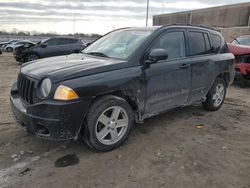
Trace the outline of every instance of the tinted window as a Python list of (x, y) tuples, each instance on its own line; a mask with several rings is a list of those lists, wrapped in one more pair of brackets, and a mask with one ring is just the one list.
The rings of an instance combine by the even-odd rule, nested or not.
[(153, 46), (152, 49), (155, 49), (160, 48), (165, 49), (168, 53), (168, 59), (175, 59), (185, 57), (185, 44), (184, 33), (182, 32), (169, 32), (171, 33), (167, 33), (160, 37)]
[(66, 38), (61, 38), (60, 40), (59, 38), (58, 44), (61, 45), (69, 44), (76, 43), (77, 40), (76, 39)]
[(220, 36), (212, 34), (211, 33), (210, 37), (212, 45), (213, 48), (215, 53), (218, 53), (220, 49), (221, 45), (221, 40)]
[(205, 40), (204, 36), (202, 32), (189, 32), (189, 43), (190, 51), (190, 55), (197, 55), (206, 54), (207, 52)]

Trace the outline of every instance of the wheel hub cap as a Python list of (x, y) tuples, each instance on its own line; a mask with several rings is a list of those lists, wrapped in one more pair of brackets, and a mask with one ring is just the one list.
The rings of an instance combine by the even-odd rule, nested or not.
[(122, 107), (117, 106), (113, 106), (105, 110), (101, 114), (98, 118), (96, 124), (95, 130), (97, 139), (102, 143), (106, 145), (110, 145), (115, 143), (122, 139), (127, 129), (128, 125), (128, 116), (126, 112)]
[(215, 91), (213, 97), (213, 103), (215, 107), (216, 107), (220, 106), (223, 101), (224, 97), (225, 91), (224, 85), (220, 83), (220, 84), (217, 85), (215, 89)]

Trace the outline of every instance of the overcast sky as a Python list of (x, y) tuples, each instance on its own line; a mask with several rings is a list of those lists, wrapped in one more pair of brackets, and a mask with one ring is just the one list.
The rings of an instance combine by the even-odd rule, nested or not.
[[(62, 34), (66, 34), (75, 32), (88, 33), (96, 33), (103, 34), (111, 30), (122, 27), (135, 26), (145, 26), (146, 4), (147, 0), (68, 0), (0, 0), (0, 30), (12, 31), (14, 27), (18, 30), (30, 31), (34, 30), (42, 32), (56, 32)], [(152, 25), (152, 15), (175, 12), (180, 11), (197, 9), (234, 3), (249, 2), (249, 0), (150, 0), (149, 7), (149, 25)], [(74, 17), (75, 19), (75, 28), (74, 25)]]

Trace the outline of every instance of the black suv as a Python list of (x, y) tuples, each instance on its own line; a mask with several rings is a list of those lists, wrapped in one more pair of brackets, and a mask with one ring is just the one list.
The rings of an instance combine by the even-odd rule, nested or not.
[(35, 47), (25, 48), (25, 50), (19, 51), (15, 54), (15, 60), (22, 63), (42, 58), (50, 57), (54, 56), (67, 55), (73, 53), (79, 52), (85, 48), (86, 47), (83, 43), (81, 39), (70, 38), (66, 37), (53, 37), (44, 40), (38, 43)]
[(120, 29), (107, 34), (93, 43), (85, 49), (83, 53), (44, 59), (34, 63), (27, 63), (21, 68), (17, 82), (12, 86), (10, 99), (13, 111), (17, 120), (28, 132), (40, 137), (60, 140), (71, 139), (76, 139), (80, 136), (91, 147), (97, 150), (106, 151), (118, 147), (127, 137), (135, 121), (142, 122), (146, 118), (162, 113), (174, 108), (188, 105), (200, 101), (207, 110), (214, 111), (219, 109), (223, 103), (226, 93), (226, 88), (232, 83), (234, 76), (234, 57), (230, 52), (220, 32), (205, 28), (192, 26), (171, 25), (173, 26)]

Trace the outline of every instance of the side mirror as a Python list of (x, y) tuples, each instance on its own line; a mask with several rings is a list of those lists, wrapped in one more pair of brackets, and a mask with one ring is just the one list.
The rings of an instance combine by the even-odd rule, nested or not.
[(88, 42), (84, 45), (86, 45), (86, 47), (92, 44), (92, 42)]
[(46, 44), (42, 44), (40, 45), (42, 48), (46, 48), (48, 46)]
[(153, 49), (149, 54), (149, 59), (145, 62), (152, 64), (150, 63), (154, 63), (161, 60), (166, 60), (168, 58), (168, 54), (166, 50), (164, 49), (159, 48), (157, 49)]

